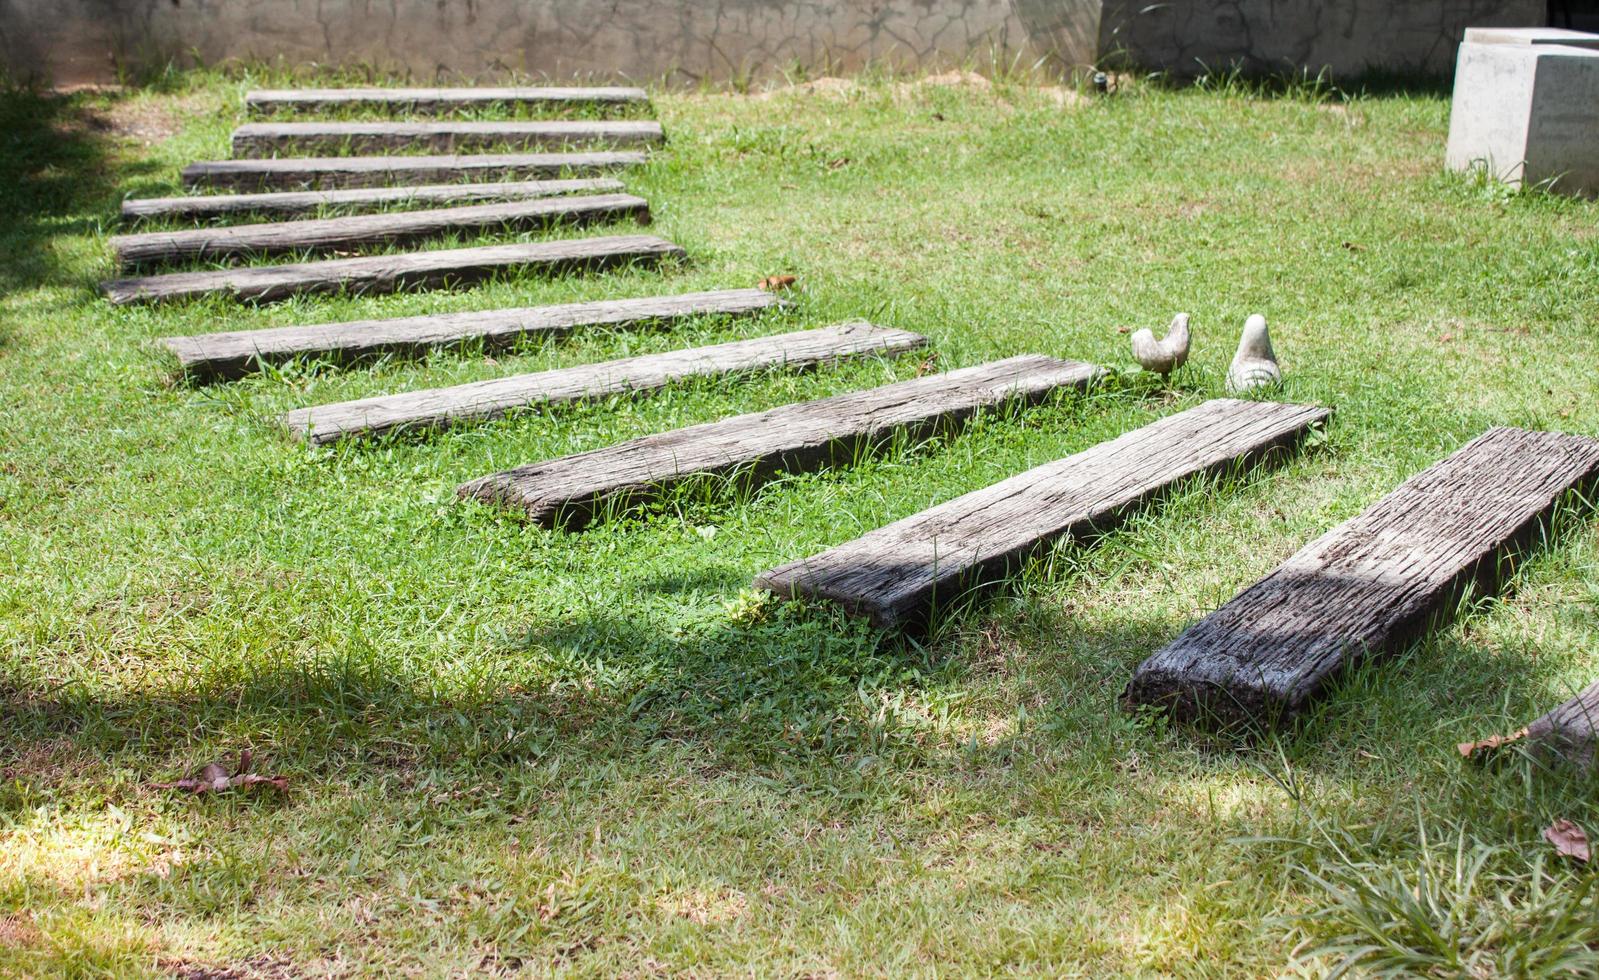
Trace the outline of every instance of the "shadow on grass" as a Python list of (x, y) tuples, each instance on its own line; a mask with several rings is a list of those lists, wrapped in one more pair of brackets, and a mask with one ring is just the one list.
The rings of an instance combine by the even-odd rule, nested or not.
[(51, 243), (58, 237), (96, 232), (113, 212), (122, 177), (155, 168), (154, 163), (118, 160), (109, 121), (90, 106), (88, 94), (55, 95), (28, 88), (0, 87), (0, 206), (8, 221), (0, 232), (0, 288), (9, 291), (59, 282), (68, 276)]

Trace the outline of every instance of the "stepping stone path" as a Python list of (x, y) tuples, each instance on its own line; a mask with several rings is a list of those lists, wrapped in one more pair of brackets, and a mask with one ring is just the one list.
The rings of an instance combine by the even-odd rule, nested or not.
[(370, 188), (327, 191), (226, 194), (135, 199), (122, 202), (121, 217), (126, 222), (153, 219), (207, 219), (242, 214), (296, 215), (315, 214), (325, 207), (354, 211), (380, 210), (390, 205), (427, 204), (533, 199), (576, 194), (605, 194), (623, 191), (623, 182), (612, 178), (525, 181)]
[(595, 269), (627, 263), (652, 264), (666, 258), (682, 258), (683, 249), (655, 236), (635, 235), (589, 238), (431, 251), (212, 271), (186, 272), (102, 282), (101, 291), (115, 304), (165, 301), (215, 295), (265, 302), (305, 293), (349, 292), (374, 295), (423, 286), (476, 282), (513, 269), (531, 269), (551, 273), (580, 269)]
[(262, 160), (230, 160), (199, 162), (185, 167), (181, 174), (184, 186), (255, 191), (270, 188), (329, 189), (430, 184), (465, 181), (526, 180), (596, 174), (645, 164), (645, 153), (633, 151), (301, 158)]
[(644, 89), (629, 87), (471, 87), (467, 88), (379, 88), (357, 89), (255, 90), (247, 92), (245, 98), (246, 111), (254, 113), (279, 111), (334, 110), (355, 107), (419, 113), (433, 113), (500, 105), (511, 107), (642, 105), (649, 101)]
[(630, 219), (648, 224), (651, 212), (644, 198), (623, 194), (547, 199), (322, 219), (113, 236), (109, 243), (121, 269), (126, 270), (186, 260), (202, 260), (288, 253), (320, 253), (366, 246), (405, 243), (455, 232), (472, 233), (496, 229), (510, 229)]
[(431, 315), (169, 337), (161, 342), (178, 356), (183, 372), (194, 382), (220, 381), (242, 376), (264, 364), (280, 363), (298, 356), (328, 356), (347, 361), (389, 352), (415, 351), (478, 340), (487, 348), (503, 346), (527, 336), (538, 334), (554, 335), (586, 327), (627, 327), (664, 323), (707, 315), (746, 315), (782, 305), (775, 295), (756, 288), (702, 292), (668, 296)]
[(1189, 721), (1270, 726), (1293, 717), (1355, 662), (1396, 652), (1449, 612), (1467, 588), (1494, 592), (1520, 552), (1536, 541), (1551, 511), (1570, 491), (1591, 489), (1599, 479), (1599, 439), (1496, 427), (1408, 481), (1364, 512), (1313, 542), (1148, 659), (1137, 670), (1123, 697), (1126, 706), (1155, 705)]
[(1054, 540), (1103, 533), (1140, 504), (1186, 480), (1246, 463), (1269, 451), (1291, 445), (1331, 413), (1312, 406), (1221, 399), (1214, 400), (896, 522), (818, 554), (759, 574), (753, 584), (781, 598), (809, 597), (829, 600), (883, 628), (922, 622), (938, 605), (955, 606), (975, 588), (1006, 574)]
[(294, 410), (281, 418), (291, 432), (311, 443), (323, 444), (354, 436), (370, 436), (402, 428), (437, 427), (498, 417), (514, 409), (654, 390), (678, 380), (699, 376), (745, 373), (768, 368), (803, 368), (865, 355), (898, 353), (924, 346), (925, 339), (916, 334), (858, 323), (609, 361), (575, 367)]
[(280, 154), (366, 154), (418, 149), (440, 152), (483, 151), (494, 149), (529, 150), (574, 146), (607, 147), (630, 147), (656, 145), (665, 139), (660, 123), (652, 121), (613, 121), (555, 120), (532, 122), (433, 122), (429, 123), (343, 122), (254, 123), (238, 127), (231, 136), (232, 153), (235, 158), (265, 158)]
[(939, 374), (634, 439), (613, 446), (498, 473), (459, 487), (459, 494), (515, 507), (546, 526), (581, 527), (605, 506), (626, 506), (646, 499), (666, 487), (696, 475), (739, 472), (758, 479), (783, 471), (800, 471), (851, 459), (901, 433), (916, 437), (961, 422), (979, 410), (1011, 403), (1035, 403), (1064, 387), (1084, 388), (1102, 372), (1091, 365), (1032, 354), (967, 369)]

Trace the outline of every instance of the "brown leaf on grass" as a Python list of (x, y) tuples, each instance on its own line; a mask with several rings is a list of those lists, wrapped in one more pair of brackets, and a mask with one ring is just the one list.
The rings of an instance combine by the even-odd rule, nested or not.
[(179, 790), (199, 794), (245, 788), (262, 784), (270, 785), (279, 790), (287, 790), (288, 781), (286, 777), (278, 776), (270, 777), (249, 773), (253, 757), (250, 750), (246, 749), (241, 752), (238, 765), (231, 775), (221, 763), (212, 762), (203, 767), (195, 777), (169, 782), (150, 783), (151, 788), (160, 789)]
[(1458, 743), (1457, 750), (1464, 759), (1480, 759), (1485, 757), (1501, 747), (1517, 742), (1527, 736), (1528, 732), (1525, 727), (1508, 735), (1495, 735), (1479, 741)]
[(1582, 828), (1568, 819), (1561, 818), (1557, 820), (1543, 831), (1543, 836), (1555, 849), (1558, 854), (1586, 863), (1591, 859), (1590, 845), (1586, 834)]
[(758, 282), (758, 288), (772, 292), (783, 290), (790, 288), (796, 283), (796, 276), (789, 274), (781, 274), (765, 277)]
[(938, 362), (938, 351), (931, 351), (928, 355), (919, 365), (916, 372), (917, 376), (923, 376), (936, 370)]

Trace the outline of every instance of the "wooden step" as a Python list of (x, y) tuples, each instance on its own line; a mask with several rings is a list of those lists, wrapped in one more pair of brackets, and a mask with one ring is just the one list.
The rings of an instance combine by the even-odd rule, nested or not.
[(522, 181), (367, 188), (327, 191), (194, 195), (125, 200), (120, 209), (124, 222), (166, 219), (204, 220), (246, 214), (285, 215), (314, 214), (327, 207), (350, 211), (375, 211), (394, 206), (534, 199), (565, 195), (615, 193), (623, 190), (622, 182), (613, 178), (586, 179)]
[(1399, 651), (1453, 609), (1465, 588), (1494, 592), (1520, 552), (1537, 541), (1547, 516), (1568, 491), (1591, 487), (1599, 476), (1599, 439), (1496, 427), (1410, 480), (1357, 516), (1313, 542), (1140, 665), (1123, 697), (1126, 706), (1157, 705), (1186, 720), (1269, 726), (1293, 717), (1353, 662)]
[(650, 263), (684, 256), (682, 248), (654, 236), (627, 235), (431, 251), (129, 278), (102, 282), (101, 291), (115, 304), (164, 301), (218, 295), (264, 303), (303, 293), (349, 292), (359, 294), (377, 294), (427, 286), (470, 284), (515, 269), (536, 269), (547, 274), (583, 268), (599, 268), (625, 263)]
[(570, 147), (634, 147), (658, 144), (665, 138), (659, 123), (651, 120), (550, 120), (533, 122), (321, 122), (251, 123), (238, 127), (231, 136), (232, 154), (235, 158), (263, 158), (278, 155), (359, 155), (421, 149), (439, 152), (467, 152), (497, 149), (518, 150)]
[(353, 107), (424, 113), (435, 113), (500, 105), (509, 108), (563, 106), (606, 106), (648, 103), (644, 89), (631, 87), (542, 87), (381, 88), (273, 90), (251, 90), (245, 94), (246, 111), (253, 112), (334, 110)]
[(1184, 480), (1246, 463), (1270, 451), (1288, 446), (1331, 413), (1320, 407), (1222, 399), (1210, 401), (1074, 455), (1044, 465), (901, 520), (813, 556), (760, 574), (754, 584), (781, 598), (806, 597), (830, 600), (884, 628), (919, 623), (939, 608), (957, 605), (972, 591), (1008, 573), (1052, 541), (1103, 532), (1134, 508)]
[(407, 243), (456, 232), (471, 236), (494, 230), (540, 227), (558, 222), (574, 224), (629, 219), (647, 223), (651, 214), (644, 198), (623, 194), (546, 198), (523, 201), (366, 215), (144, 233), (114, 236), (109, 241), (120, 270), (129, 270), (176, 262), (291, 253), (319, 253), (371, 246)]
[(634, 151), (611, 151), (603, 152), (296, 158), (265, 160), (230, 160), (197, 162), (182, 169), (184, 186), (254, 190), (269, 188), (328, 189), (434, 184), (450, 182), (524, 180), (595, 174), (645, 164), (645, 153)]
[(480, 340), (488, 348), (504, 346), (533, 333), (553, 335), (588, 327), (629, 327), (706, 315), (744, 315), (781, 305), (775, 295), (759, 289), (735, 289), (668, 296), (333, 323), (163, 338), (162, 343), (176, 354), (185, 375), (197, 383), (237, 378), (265, 364), (278, 363), (300, 356), (324, 356), (347, 362), (388, 352), (410, 352)]
[(737, 473), (752, 479), (764, 479), (783, 471), (804, 471), (851, 460), (903, 432), (916, 439), (962, 422), (977, 411), (1011, 403), (1034, 404), (1062, 388), (1084, 388), (1102, 372), (1093, 365), (1035, 355), (1025, 355), (975, 367), (763, 411), (635, 439), (612, 446), (504, 471), (460, 486), (459, 494), (518, 508), (545, 526), (582, 527), (606, 506), (623, 507), (642, 502), (668, 486), (697, 475)]
[(292, 434), (321, 445), (352, 436), (367, 436), (410, 427), (443, 427), (464, 421), (494, 418), (516, 409), (653, 390), (683, 378), (753, 371), (773, 367), (800, 368), (867, 354), (891, 354), (923, 346), (925, 339), (915, 334), (858, 323), (850, 324), (483, 381), (444, 388), (415, 391), (295, 410), (281, 417)]
[(1482, 741), (1458, 743), (1457, 749), (1465, 758), (1489, 758), (1509, 746), (1514, 746), (1527, 755), (1542, 762), (1565, 762), (1590, 771), (1599, 761), (1599, 682), (1596, 682), (1521, 729), (1508, 735), (1497, 735)]

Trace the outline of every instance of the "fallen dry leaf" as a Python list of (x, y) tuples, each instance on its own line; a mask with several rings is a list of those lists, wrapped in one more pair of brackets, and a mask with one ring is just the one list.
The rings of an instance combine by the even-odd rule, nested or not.
[(249, 773), (253, 757), (251, 751), (247, 749), (241, 752), (238, 765), (231, 776), (222, 764), (214, 762), (203, 767), (195, 777), (171, 782), (150, 783), (152, 788), (178, 790), (201, 794), (209, 792), (220, 792), (262, 784), (268, 784), (279, 790), (287, 789), (288, 779), (282, 776), (270, 777)]
[(789, 274), (783, 274), (765, 277), (757, 284), (760, 289), (773, 292), (788, 289), (796, 283), (796, 276)]
[(1528, 734), (1527, 729), (1523, 728), (1508, 735), (1495, 735), (1480, 741), (1458, 743), (1457, 750), (1463, 758), (1469, 759), (1482, 757), (1494, 750), (1521, 740)]
[(1558, 854), (1586, 863), (1590, 861), (1591, 855), (1589, 842), (1586, 834), (1582, 828), (1569, 820), (1563, 818), (1557, 820), (1543, 831), (1543, 836), (1555, 849)]

